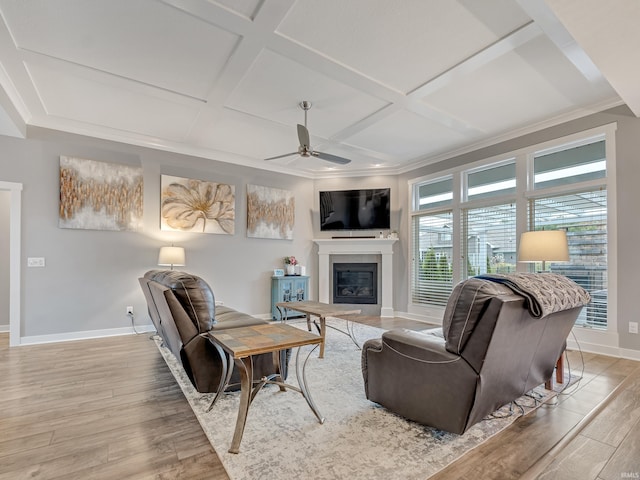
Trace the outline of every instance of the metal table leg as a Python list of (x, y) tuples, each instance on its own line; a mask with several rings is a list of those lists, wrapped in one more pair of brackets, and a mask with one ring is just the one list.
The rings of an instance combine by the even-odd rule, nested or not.
[(214, 346), (218, 352), (220, 356), (222, 365), (222, 370), (221, 375), (220, 382), (217, 389), (216, 394), (210, 405), (206, 411), (209, 412), (213, 407), (216, 402), (228, 385), (232, 375), (233, 369), (233, 364), (231, 364), (231, 359), (227, 353), (215, 342), (209, 342)]
[(255, 395), (252, 391), (253, 368), (251, 356), (240, 359), (235, 359), (235, 364), (239, 369), (241, 377), (241, 389), (240, 402), (233, 439), (228, 453), (238, 453), (246, 422), (248, 412), (251, 401)]

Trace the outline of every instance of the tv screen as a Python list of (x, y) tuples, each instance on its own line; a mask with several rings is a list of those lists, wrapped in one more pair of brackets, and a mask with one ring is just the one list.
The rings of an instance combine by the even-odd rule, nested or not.
[(390, 229), (390, 188), (348, 190), (336, 191), (319, 191), (320, 209), (320, 231), (358, 230), (367, 229)]

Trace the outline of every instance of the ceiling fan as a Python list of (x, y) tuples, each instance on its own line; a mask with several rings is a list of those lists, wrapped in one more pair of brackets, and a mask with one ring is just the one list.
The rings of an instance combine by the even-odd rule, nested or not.
[(350, 163), (351, 159), (346, 159), (335, 155), (314, 151), (310, 144), (310, 136), (307, 127), (307, 112), (312, 106), (311, 102), (307, 101), (303, 101), (298, 104), (305, 112), (305, 125), (297, 124), (297, 130), (299, 142), (299, 146), (297, 152), (293, 152), (268, 158), (264, 159), (267, 161), (286, 157), (294, 155), (299, 155), (303, 157), (315, 157), (335, 163), (344, 165)]

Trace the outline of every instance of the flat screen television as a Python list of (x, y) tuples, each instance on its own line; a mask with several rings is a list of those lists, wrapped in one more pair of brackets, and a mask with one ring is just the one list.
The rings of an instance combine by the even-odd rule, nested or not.
[(319, 191), (320, 217), (320, 231), (332, 231), (378, 229), (390, 229), (390, 188), (378, 188), (374, 189), (344, 190), (338, 191)]

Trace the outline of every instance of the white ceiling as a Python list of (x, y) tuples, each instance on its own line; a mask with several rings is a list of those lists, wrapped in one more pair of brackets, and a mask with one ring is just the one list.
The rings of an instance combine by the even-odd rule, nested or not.
[[(400, 173), (502, 139), (626, 102), (636, 114), (640, 113), (639, 29), (640, 3), (636, 0), (482, 0), (93, 0), (0, 0), (0, 134), (20, 136), (32, 125), (311, 177)], [(297, 150), (296, 123), (304, 123), (304, 112), (297, 106), (302, 99), (313, 103), (307, 119), (314, 149), (353, 160), (342, 167), (316, 158), (292, 157), (266, 162), (262, 159)]]

